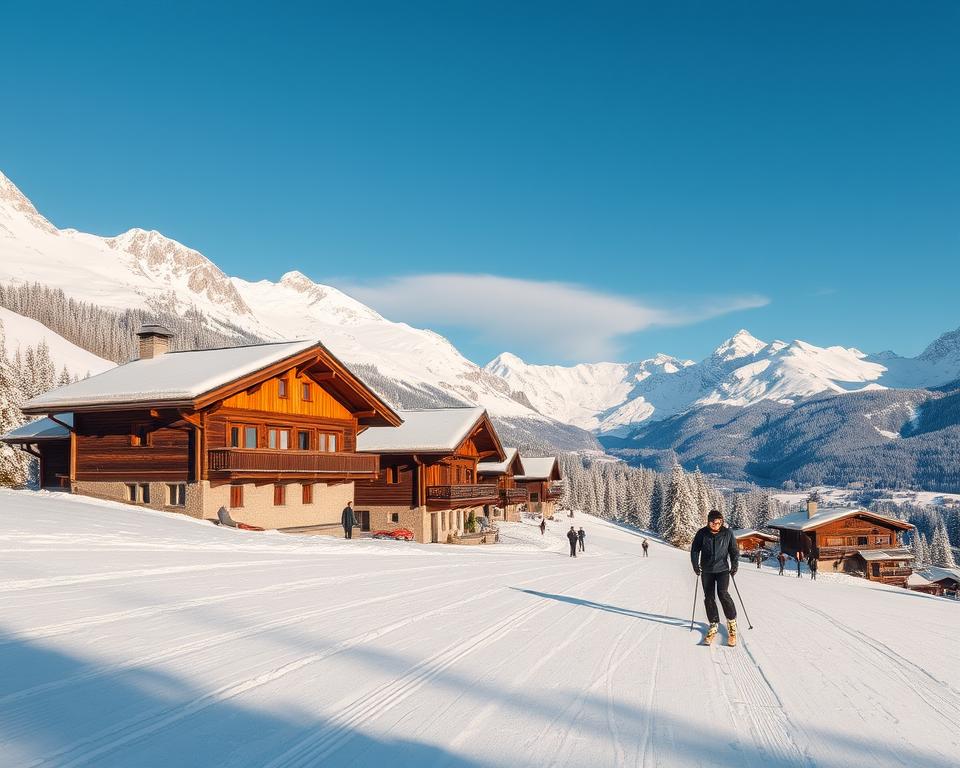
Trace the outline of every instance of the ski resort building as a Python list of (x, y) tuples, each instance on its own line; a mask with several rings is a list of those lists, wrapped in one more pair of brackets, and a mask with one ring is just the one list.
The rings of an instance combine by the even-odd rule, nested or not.
[(523, 462), (517, 448), (505, 448), (506, 460), (498, 462), (479, 462), (477, 469), (480, 482), (496, 482), (500, 501), (492, 509), (493, 518), (502, 516), (507, 521), (520, 522), (520, 506), (529, 503), (529, 491), (524, 487), (518, 487), (516, 480), (516, 476), (524, 474)]
[(762, 549), (769, 549), (778, 542), (778, 537), (774, 535), (753, 529), (734, 529), (733, 533), (742, 554), (750, 554)]
[(267, 528), (339, 526), (341, 509), (354, 498), (354, 483), (378, 477), (378, 456), (356, 450), (357, 433), (368, 427), (394, 431), (402, 419), (319, 342), (308, 340), (178, 352), (167, 351), (171, 332), (159, 326), (142, 327), (139, 359), (31, 399), (22, 407), (25, 414), (45, 416), (1, 438), (39, 457), (41, 485), (214, 520), (221, 505), (227, 507), (236, 521)]
[(909, 575), (906, 585), (908, 589), (934, 595), (956, 599), (960, 598), (960, 568), (948, 568), (932, 566)]
[(490, 517), (492, 509), (501, 502), (497, 482), (481, 482), (477, 466), (482, 460), (504, 462), (508, 458), (485, 409), (477, 407), (400, 411), (403, 422), (399, 428), (381, 427), (368, 429), (358, 438), (358, 451), (378, 456), (380, 475), (355, 485), (356, 511), (363, 529), (384, 530), (406, 528), (413, 532), (415, 540), (422, 543), (442, 542), (464, 533), (469, 515)]
[(534, 514), (541, 515), (548, 519), (552, 518), (562, 493), (562, 479), (558, 462), (556, 457), (522, 457), (524, 473), (514, 477), (517, 487), (526, 489), (529, 495), (528, 509)]
[(836, 571), (860, 574), (869, 579), (903, 587), (911, 571), (912, 553), (901, 546), (902, 534), (915, 528), (912, 524), (861, 508), (819, 508), (817, 500), (812, 498), (807, 501), (806, 510), (793, 513), (768, 522), (766, 527), (779, 531), (780, 549), (791, 556), (800, 551), (806, 555), (812, 550), (818, 550), (821, 569), (831, 568)]

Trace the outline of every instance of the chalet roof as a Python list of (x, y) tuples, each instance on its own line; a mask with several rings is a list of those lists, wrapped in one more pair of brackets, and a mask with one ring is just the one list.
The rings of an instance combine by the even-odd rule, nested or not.
[(23, 404), (22, 411), (29, 413), (41, 413), (154, 403), (187, 404), (236, 381), (281, 364), (286, 360), (315, 349), (320, 360), (342, 373), (344, 385), (354, 399), (375, 406), (375, 411), (382, 416), (377, 424), (400, 422), (396, 413), (315, 339), (300, 340), (208, 349), (170, 352), (148, 359), (138, 359), (83, 380), (44, 393)]
[[(31, 421), (1, 436), (0, 442), (13, 443), (30, 443), (42, 441), (68, 439), (70, 434), (68, 429), (62, 424), (46, 417)], [(58, 419), (67, 424), (73, 425), (73, 413), (58, 414)]]
[(918, 575), (922, 577), (927, 583), (934, 583), (947, 580), (951, 580), (960, 583), (960, 568), (947, 568), (935, 566), (931, 566), (918, 572)]
[(770, 541), (777, 541), (777, 536), (752, 528), (747, 529), (733, 529), (733, 533), (736, 539), (739, 539), (754, 536), (760, 537)]
[(477, 473), (484, 475), (499, 475), (506, 474), (515, 459), (520, 461), (521, 472), (523, 472), (523, 459), (519, 456), (517, 448), (510, 448), (504, 447), (504, 451), (506, 455), (506, 460), (499, 462), (480, 462), (477, 466)]
[(913, 559), (914, 556), (911, 550), (906, 548), (899, 548), (886, 550), (872, 549), (857, 550), (857, 554), (867, 562), (893, 560)]
[(895, 528), (906, 530), (913, 529), (913, 525), (904, 521), (883, 515), (861, 508), (853, 508), (845, 507), (841, 508), (820, 508), (814, 516), (809, 517), (804, 509), (769, 521), (765, 526), (769, 528), (806, 531), (813, 530), (826, 524), (849, 517), (858, 516), (867, 517)]
[(558, 480), (561, 479), (557, 459), (556, 457), (523, 457), (524, 474), (515, 477), (516, 480), (529, 481)]
[[(481, 407), (454, 407), (446, 408), (397, 411), (404, 422), (398, 427), (372, 427), (357, 436), (357, 448), (359, 452), (392, 453), (453, 453), (486, 417), (486, 410)], [(498, 455), (503, 454), (498, 439), (494, 434)]]

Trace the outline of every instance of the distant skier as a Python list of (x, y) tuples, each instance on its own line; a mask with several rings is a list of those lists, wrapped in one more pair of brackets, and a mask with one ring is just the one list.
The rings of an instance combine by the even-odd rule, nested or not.
[(781, 551), (778, 555), (777, 558), (779, 565), (779, 575), (783, 576), (787, 557), (785, 553)]
[(574, 526), (571, 525), (570, 529), (567, 534), (567, 537), (570, 544), (570, 557), (575, 557), (577, 556), (576, 552), (579, 538)]
[(764, 558), (762, 550), (758, 550), (755, 554), (754, 558), (757, 568), (760, 569)]
[(644, 557), (648, 557), (648, 552), (649, 544), (647, 539), (645, 538), (642, 542), (643, 555)]
[(700, 576), (704, 592), (704, 603), (710, 626), (703, 640), (707, 644), (711, 644), (718, 631), (719, 615), (716, 598), (720, 600), (727, 622), (729, 646), (735, 646), (737, 641), (737, 614), (733, 600), (728, 591), (730, 579), (736, 574), (739, 563), (739, 549), (732, 531), (723, 524), (723, 514), (717, 510), (712, 510), (708, 516), (708, 524), (696, 533), (691, 548), (691, 562), (695, 573)]
[(814, 546), (809, 555), (808, 560), (808, 565), (811, 575), (811, 580), (816, 580), (817, 576), (819, 555), (819, 549)]
[(579, 545), (579, 551), (585, 551), (584, 542), (585, 536), (585, 532), (581, 525), (577, 533)]
[(352, 539), (352, 528), (356, 523), (356, 519), (351, 504), (353, 502), (348, 501), (347, 506), (342, 510), (341, 521), (344, 531), (344, 539)]
[(546, 527), (546, 523), (545, 518), (541, 518), (541, 521), (539, 526), (541, 533), (541, 535), (544, 535)]

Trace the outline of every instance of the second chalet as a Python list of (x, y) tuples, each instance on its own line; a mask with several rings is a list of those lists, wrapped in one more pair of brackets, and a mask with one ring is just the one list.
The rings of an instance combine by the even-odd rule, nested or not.
[(167, 351), (171, 333), (161, 326), (145, 326), (140, 330), (140, 359), (41, 395), (24, 404), (23, 413), (46, 416), (6, 435), (4, 440), (39, 457), (42, 487), (66, 487), (73, 492), (216, 520), (219, 507), (227, 507), (236, 521), (267, 528), (338, 526), (342, 508), (354, 498), (354, 483), (378, 477), (378, 456), (356, 450), (357, 433), (368, 427), (394, 430), (402, 419), (319, 342), (311, 340), (176, 352)]

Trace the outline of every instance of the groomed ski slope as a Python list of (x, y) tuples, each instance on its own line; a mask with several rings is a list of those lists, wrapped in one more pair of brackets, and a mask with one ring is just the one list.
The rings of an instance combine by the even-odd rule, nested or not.
[(502, 546), (465, 548), (238, 532), (175, 516), (63, 495), (0, 491), (0, 763), (4, 766), (419, 766), (896, 766), (955, 767), (960, 741), (960, 604), (827, 574), (815, 583), (743, 563), (738, 581), (755, 629), (741, 617), (741, 646), (704, 648), (689, 627), (694, 581), (687, 555), (653, 541), (649, 559), (641, 559), (638, 535), (578, 514), (574, 521), (587, 529), (587, 552), (573, 561), (566, 552), (565, 521), (552, 524), (543, 539), (533, 524), (508, 526)]

